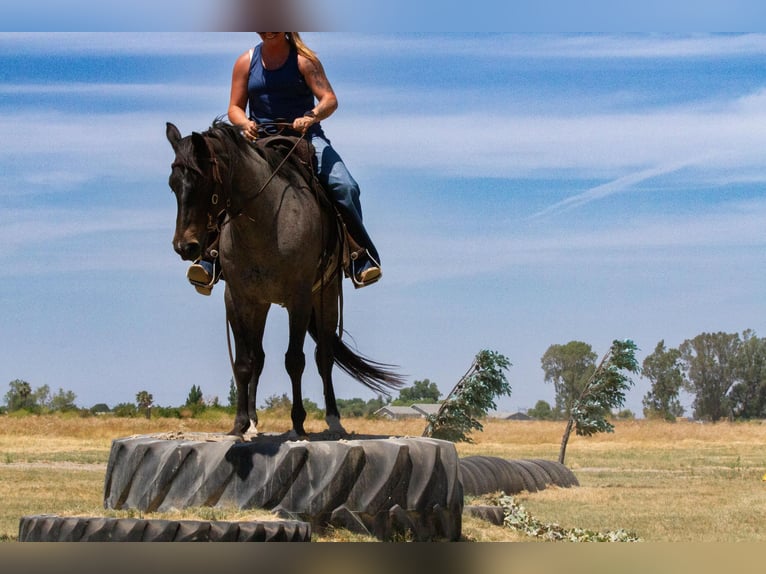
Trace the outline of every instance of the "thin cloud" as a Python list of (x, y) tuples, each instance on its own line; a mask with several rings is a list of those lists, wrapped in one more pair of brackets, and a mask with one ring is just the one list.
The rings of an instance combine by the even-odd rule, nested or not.
[(690, 166), (700, 163), (700, 160), (690, 160), (643, 170), (623, 176), (607, 183), (593, 187), (579, 194), (567, 198), (531, 215), (529, 219), (535, 219), (581, 207), (587, 204), (619, 193), (623, 193), (629, 190), (635, 185), (654, 178), (676, 172)]
[[(461, 278), (511, 272), (514, 268), (525, 267), (544, 269), (552, 266), (589, 264), (599, 261), (618, 265), (627, 264), (676, 261), (684, 264), (689, 262), (689, 250), (695, 250), (695, 264), (703, 266), (708, 259), (716, 266), (722, 256), (730, 263), (740, 259), (760, 258), (766, 239), (763, 233), (763, 222), (766, 217), (766, 200), (754, 200), (745, 202), (734, 202), (691, 215), (669, 214), (633, 218), (629, 223), (621, 222), (592, 229), (579, 228), (563, 223), (555, 227), (534, 225), (518, 227), (491, 234), (462, 234), (451, 228), (449, 234), (439, 235), (430, 232), (421, 236), (383, 235), (378, 242), (386, 244), (390, 280), (408, 284), (444, 279)], [(414, 243), (428, 256), (414, 260), (408, 256)]]
[(735, 35), (713, 34), (643, 34), (502, 34), (447, 35), (383, 34), (318, 34), (310, 36), (314, 46), (324, 53), (334, 54), (352, 50), (357, 54), (396, 53), (416, 53), (420, 55), (444, 55), (501, 59), (619, 59), (678, 59), (708, 57), (751, 56), (766, 54), (766, 34), (759, 33)]
[[(388, 53), (428, 55), (479, 56), (483, 58), (515, 58), (610, 59), (687, 58), (762, 55), (766, 54), (766, 34), (755, 33), (747, 34), (508, 34), (359, 34), (344, 32), (308, 32), (303, 35), (308, 43), (322, 55), (333, 56), (352, 52), (358, 55)], [(229, 32), (225, 33), (203, 32), (23, 32), (0, 34), (0, 53), (20, 55), (38, 53), (44, 50), (53, 50), (60, 54), (168, 55), (236, 55), (259, 40), (254, 32)]]

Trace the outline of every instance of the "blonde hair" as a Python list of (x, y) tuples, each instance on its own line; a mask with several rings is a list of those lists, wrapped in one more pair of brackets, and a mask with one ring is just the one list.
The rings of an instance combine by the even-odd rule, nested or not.
[(315, 52), (308, 48), (301, 38), (299, 32), (286, 32), (286, 36), (289, 43), (296, 48), (299, 53), (316, 64), (320, 62)]

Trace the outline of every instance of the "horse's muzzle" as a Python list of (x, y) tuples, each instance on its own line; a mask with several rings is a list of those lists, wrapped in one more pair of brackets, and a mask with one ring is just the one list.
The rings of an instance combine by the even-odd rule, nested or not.
[(174, 249), (184, 261), (195, 261), (201, 257), (201, 247), (198, 241), (182, 242), (174, 242)]

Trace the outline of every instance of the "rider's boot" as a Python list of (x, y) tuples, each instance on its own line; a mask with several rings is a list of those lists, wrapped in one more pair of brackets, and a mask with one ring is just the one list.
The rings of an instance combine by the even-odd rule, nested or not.
[(376, 282), (382, 278), (382, 271), (378, 262), (371, 256), (367, 250), (365, 250), (351, 261), (351, 277), (355, 288), (360, 288), (368, 286)]
[(196, 290), (201, 294), (209, 296), (216, 281), (215, 263), (205, 260), (200, 260), (190, 266), (187, 272), (187, 277), (190, 283), (195, 286)]

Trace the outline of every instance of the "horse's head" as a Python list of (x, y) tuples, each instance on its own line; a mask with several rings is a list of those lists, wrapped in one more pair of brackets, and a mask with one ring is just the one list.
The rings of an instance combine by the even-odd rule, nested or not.
[(206, 243), (211, 221), (211, 209), (215, 196), (215, 180), (212, 170), (211, 150), (203, 135), (195, 132), (190, 136), (182, 137), (177, 127), (171, 123), (167, 123), (166, 135), (175, 153), (169, 184), (177, 199), (177, 211), (176, 226), (173, 241), (174, 250), (185, 260), (195, 260), (199, 258)]

